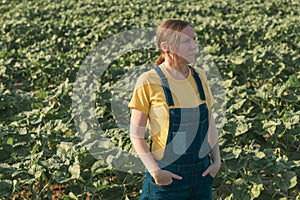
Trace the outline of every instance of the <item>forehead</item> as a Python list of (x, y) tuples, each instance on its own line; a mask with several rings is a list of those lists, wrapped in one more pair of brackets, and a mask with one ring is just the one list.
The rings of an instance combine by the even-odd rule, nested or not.
[(193, 38), (195, 37), (194, 29), (190, 26), (186, 26), (186, 27), (182, 29), (181, 33), (184, 33), (182, 34), (180, 35), (182, 36), (187, 36)]

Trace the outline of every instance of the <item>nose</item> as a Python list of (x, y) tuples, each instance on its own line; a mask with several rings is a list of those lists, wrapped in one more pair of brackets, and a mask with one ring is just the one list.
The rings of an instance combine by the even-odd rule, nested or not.
[(192, 40), (190, 48), (192, 50), (196, 50), (197, 48), (197, 44), (195, 40)]

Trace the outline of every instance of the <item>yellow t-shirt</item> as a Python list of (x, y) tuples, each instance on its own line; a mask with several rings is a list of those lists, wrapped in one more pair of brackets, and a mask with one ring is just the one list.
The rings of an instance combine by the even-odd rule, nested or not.
[[(152, 142), (152, 154), (155, 160), (159, 160), (162, 158), (166, 144), (169, 127), (169, 120), (168, 107), (165, 96), (164, 90), (163, 90), (160, 78), (155, 70), (151, 69), (140, 76), (137, 81), (132, 98), (128, 106), (132, 109), (136, 109), (142, 112), (148, 116), (148, 121), (150, 129), (150, 135)], [(205, 73), (200, 68), (194, 67), (195, 70), (198, 74), (201, 80), (203, 88), (205, 93), (206, 101), (201, 101), (197, 85), (193, 76), (190, 71), (187, 78), (183, 80), (176, 80), (164, 67), (160, 66), (168, 81), (174, 104), (175, 105), (169, 108), (189, 108), (197, 107), (205, 102), (210, 110), (213, 104), (213, 99)]]

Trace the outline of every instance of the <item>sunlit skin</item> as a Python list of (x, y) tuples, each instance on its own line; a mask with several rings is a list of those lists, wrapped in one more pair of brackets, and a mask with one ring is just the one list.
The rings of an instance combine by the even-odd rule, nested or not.
[(194, 62), (196, 53), (197, 47), (195, 40), (195, 34), (193, 29), (191, 26), (187, 26), (181, 31), (178, 49), (177, 54), (178, 52), (179, 57), (179, 61), (180, 65), (184, 66), (190, 63)]
[[(189, 73), (189, 69), (187, 65), (194, 62), (197, 49), (197, 46), (195, 40), (195, 34), (194, 30), (191, 26), (187, 26), (180, 32), (179, 43), (177, 49), (172, 49), (172, 46), (166, 42), (161, 42), (160, 49), (166, 54), (165, 61), (163, 64), (170, 73), (175, 79), (186, 79)], [(147, 144), (144, 138), (144, 133), (145, 127), (147, 123), (148, 116), (136, 109), (132, 109), (131, 118), (131, 139), (132, 143), (140, 157), (143, 162), (147, 168), (149, 172), (154, 179), (155, 183), (159, 185), (168, 185), (172, 183), (173, 179), (181, 180), (183, 178), (178, 175), (166, 170), (161, 169), (158, 167), (151, 154)], [(209, 174), (213, 177), (216, 175), (220, 168), (221, 163), (220, 158), (219, 150), (219, 146), (218, 142), (214, 146), (210, 154), (214, 162), (203, 172), (202, 176), (205, 176)], [(216, 131), (215, 123), (212, 116), (212, 112), (213, 111), (209, 110), (209, 127), (208, 131)], [(176, 62), (174, 62), (174, 58), (177, 58)]]
[[(172, 44), (167, 44), (167, 42), (162, 42), (161, 45), (161, 50), (166, 53), (165, 63), (164, 64), (170, 73), (177, 79), (184, 79), (188, 76), (188, 71), (187, 64), (193, 63), (194, 62), (197, 49), (197, 45), (195, 41), (195, 34), (194, 29), (190, 26), (184, 27), (180, 34), (178, 47), (176, 49), (172, 48)], [(174, 62), (175, 58), (177, 62)]]

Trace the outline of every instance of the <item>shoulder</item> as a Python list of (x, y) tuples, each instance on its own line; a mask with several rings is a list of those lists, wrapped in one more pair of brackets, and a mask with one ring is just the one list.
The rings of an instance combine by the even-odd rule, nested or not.
[(197, 72), (201, 79), (202, 80), (206, 82), (207, 82), (207, 77), (203, 69), (200, 68), (196, 66), (191, 67)]
[(141, 86), (147, 84), (147, 85), (150, 84), (155, 84), (153, 83), (157, 84), (160, 83), (160, 79), (157, 73), (154, 68), (149, 70), (145, 72), (144, 72), (138, 77), (137, 81), (136, 86)]
[(150, 83), (154, 81), (159, 80), (159, 77), (157, 73), (154, 68), (149, 70), (145, 72), (144, 72), (139, 76), (138, 80), (145, 83), (147, 82)]

